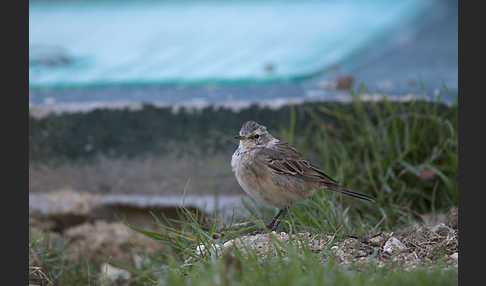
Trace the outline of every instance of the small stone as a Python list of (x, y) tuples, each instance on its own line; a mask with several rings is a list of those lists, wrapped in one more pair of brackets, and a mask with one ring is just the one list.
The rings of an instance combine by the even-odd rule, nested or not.
[(446, 236), (450, 233), (453, 233), (454, 231), (454, 230), (443, 223), (440, 223), (430, 228), (431, 231), (436, 233), (442, 236)]
[(385, 238), (384, 236), (380, 235), (373, 237), (369, 239), (369, 244), (373, 246), (376, 246), (381, 247), (384, 242)]
[(137, 254), (133, 256), (133, 261), (135, 265), (135, 266), (137, 269), (141, 269), (142, 268), (143, 258), (139, 255)]
[(129, 272), (125, 270), (115, 267), (107, 263), (103, 263), (101, 267), (100, 280), (102, 281), (106, 281), (112, 283), (121, 280), (126, 280), (130, 279), (131, 276)]
[(454, 208), (451, 208), (446, 217), (446, 225), (450, 227), (455, 230), (458, 230), (458, 210), (456, 207), (452, 207)]
[(391, 237), (385, 244), (383, 248), (383, 252), (391, 254), (397, 252), (401, 252), (407, 249), (407, 248), (401, 241), (394, 237)]
[(455, 260), (458, 260), (458, 252), (456, 252), (452, 254), (451, 253), (450, 258), (451, 258)]
[(233, 247), (233, 240), (230, 240), (226, 242), (223, 245), (223, 249), (226, 250), (231, 250)]
[(201, 244), (196, 247), (196, 254), (200, 256), (203, 256), (209, 253), (210, 257), (213, 257), (218, 256), (222, 254), (223, 246), (224, 245), (218, 244), (211, 244), (208, 250), (206, 250), (206, 246), (203, 244)]

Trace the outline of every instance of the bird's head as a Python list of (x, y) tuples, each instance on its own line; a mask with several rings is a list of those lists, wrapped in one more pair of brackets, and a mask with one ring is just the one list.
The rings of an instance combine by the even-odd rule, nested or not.
[(235, 139), (240, 139), (240, 147), (246, 149), (250, 149), (259, 147), (263, 147), (265, 146), (274, 139), (272, 135), (268, 132), (265, 126), (261, 125), (254, 121), (248, 121), (243, 124), (238, 136), (235, 136)]

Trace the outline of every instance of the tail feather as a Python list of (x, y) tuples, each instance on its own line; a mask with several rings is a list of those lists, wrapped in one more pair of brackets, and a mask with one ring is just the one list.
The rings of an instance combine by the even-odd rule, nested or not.
[(360, 193), (355, 192), (345, 188), (339, 186), (335, 188), (332, 188), (331, 190), (340, 192), (344, 194), (348, 195), (355, 198), (361, 199), (372, 202), (375, 202), (375, 199), (372, 197), (371, 196)]

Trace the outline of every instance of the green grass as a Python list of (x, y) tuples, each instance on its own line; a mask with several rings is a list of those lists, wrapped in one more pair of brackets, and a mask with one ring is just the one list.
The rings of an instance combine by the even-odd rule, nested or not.
[[(351, 189), (374, 196), (377, 200), (376, 204), (363, 203), (323, 193), (319, 194), (314, 201), (302, 208), (295, 208), (294, 213), (308, 214), (312, 210), (328, 208), (323, 201), (328, 197), (353, 208), (352, 214), (360, 214), (352, 219), (360, 225), (364, 222), (373, 223), (381, 222), (381, 226), (388, 230), (400, 224), (408, 224), (410, 220), (419, 218), (420, 214), (447, 209), (458, 202), (458, 160), (457, 105), (446, 108), (438, 101), (431, 103), (420, 101), (415, 101), (408, 103), (393, 103), (385, 97), (379, 102), (363, 102), (356, 93), (349, 111), (333, 110), (323, 105), (304, 111), (310, 113), (312, 119), (305, 130), (297, 137), (292, 127), (294, 123), (290, 121), (290, 127), (282, 132), (286, 139), (308, 153), (318, 154), (319, 164), (324, 170), (329, 170), (330, 175)], [(318, 225), (299, 215), (305, 225), (312, 225), (318, 229)], [(428, 172), (434, 177), (429, 180), (420, 177)]]
[(457, 271), (452, 270), (428, 269), (430, 270), (421, 269), (409, 272), (396, 269), (373, 269), (362, 271), (357, 271), (343, 267), (333, 261), (321, 263), (316, 255), (291, 255), (286, 259), (277, 258), (260, 261), (252, 258), (236, 260), (240, 263), (231, 263), (227, 260), (221, 259), (211, 263), (202, 263), (195, 265), (188, 271), (182, 271), (177, 268), (169, 268), (167, 275), (152, 281), (164, 285), (457, 285)]
[[(348, 235), (371, 235), (386, 230), (397, 230), (419, 220), (422, 214), (447, 210), (450, 206), (457, 206), (458, 194), (458, 165), (457, 104), (449, 107), (439, 102), (416, 101), (405, 103), (393, 103), (385, 97), (379, 102), (363, 102), (357, 92), (352, 103), (338, 108), (331, 108), (325, 104), (318, 104), (299, 109), (290, 108), (289, 123), (284, 126), (277, 135), (295, 145), (331, 175), (348, 188), (376, 197), (377, 203), (364, 202), (330, 192), (321, 192), (312, 198), (293, 206), (282, 223), (279, 230), (293, 233), (307, 231), (317, 233), (333, 233), (336, 240)], [(132, 227), (133, 231), (138, 231), (168, 246), (168, 250), (153, 258), (140, 269), (130, 265), (117, 264), (131, 272), (134, 277), (130, 284), (137, 285), (357, 285), (457, 285), (457, 269), (443, 270), (439, 262), (436, 267), (418, 269), (408, 272), (390, 264), (381, 269), (371, 265), (367, 267), (347, 266), (340, 265), (334, 261), (331, 250), (327, 249), (322, 253), (314, 253), (307, 249), (299, 251), (289, 245), (284, 245), (287, 255), (263, 259), (252, 253), (247, 257), (235, 250), (218, 258), (208, 252), (203, 256), (196, 254), (196, 246), (203, 243), (210, 250), (212, 245), (226, 241), (254, 228), (250, 227), (236, 231), (219, 231), (227, 226), (216, 217), (203, 222), (196, 216), (182, 208), (179, 220), (154, 217), (160, 226), (160, 232), (149, 232)], [(273, 214), (268, 208), (261, 208), (262, 216), (248, 209), (250, 220), (261, 227), (270, 220)], [(298, 118), (310, 118), (304, 129), (296, 129)], [(66, 273), (66, 270), (56, 268), (54, 263), (46, 268), (54, 273)], [(94, 276), (86, 274), (86, 267), (82, 268), (84, 272), (82, 276), (88, 281)], [(38, 252), (39, 243), (31, 246)], [(325, 253), (328, 261), (322, 262)], [(189, 264), (183, 263), (189, 259), (193, 261)], [(429, 178), (423, 178), (428, 171)]]
[(41, 267), (45, 272), (49, 273), (50, 279), (57, 285), (87, 285), (86, 281), (94, 281), (98, 270), (93, 263), (87, 259), (82, 259), (79, 261), (73, 261), (66, 249), (69, 242), (66, 238), (53, 238), (40, 234), (33, 235), (29, 234), (29, 266)]
[[(287, 255), (260, 259), (250, 250), (247, 258), (236, 251), (218, 258), (212, 258), (208, 256), (191, 264), (186, 264), (173, 252), (161, 253), (159, 257), (153, 257), (139, 269), (131, 265), (112, 262), (113, 265), (128, 270), (132, 275), (131, 281), (125, 281), (122, 285), (457, 285), (458, 281), (457, 269), (441, 269), (440, 265), (429, 268), (419, 268), (409, 271), (398, 268), (391, 264), (381, 268), (371, 265), (360, 267), (352, 265), (344, 266), (337, 263), (331, 256), (324, 262), (322, 253), (313, 253), (306, 249), (299, 251), (288, 245), (284, 245)], [(35, 244), (31, 245), (37, 253), (41, 249), (49, 253), (41, 266), (52, 275), (57, 285), (104, 285), (99, 279), (99, 265), (92, 265), (89, 261), (77, 262), (66, 260), (65, 255), (54, 248)], [(188, 250), (194, 251), (194, 246)]]

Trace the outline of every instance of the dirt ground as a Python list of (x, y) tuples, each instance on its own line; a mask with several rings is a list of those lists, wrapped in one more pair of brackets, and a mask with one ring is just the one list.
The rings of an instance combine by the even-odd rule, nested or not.
[[(418, 224), (411, 226), (407, 229), (394, 232), (384, 232), (368, 237), (347, 237), (342, 240), (335, 240), (335, 234), (298, 233), (291, 235), (285, 232), (277, 233), (277, 232), (243, 236), (220, 244), (215, 244), (208, 252), (201, 244), (197, 249), (201, 255), (223, 255), (236, 246), (244, 252), (243, 244), (253, 249), (259, 256), (264, 257), (285, 253), (284, 249), (272, 242), (276, 239), (282, 242), (295, 244), (303, 248), (303, 243), (314, 252), (322, 254), (322, 263), (329, 259), (329, 253), (323, 250), (330, 249), (333, 256), (342, 264), (350, 264), (354, 262), (358, 265), (365, 265), (374, 261), (379, 268), (391, 263), (401, 267), (407, 271), (418, 266), (431, 266), (440, 264), (446, 267), (458, 267), (458, 208), (452, 208), (448, 213), (438, 217), (434, 224)], [(192, 263), (192, 258), (185, 263)]]
[[(247, 235), (214, 246), (215, 254), (223, 253), (233, 247), (245, 244), (254, 249), (260, 256), (275, 255), (276, 251), (271, 241), (271, 235), (283, 242), (296, 243), (306, 243), (312, 251), (322, 253), (322, 262), (326, 261), (329, 257), (325, 249), (329, 249), (342, 264), (349, 264), (353, 262), (364, 264), (373, 261), (379, 266), (383, 266), (388, 262), (392, 262), (406, 269), (412, 269), (418, 266), (434, 265), (438, 263), (458, 267), (458, 208), (452, 208), (448, 213), (441, 216), (432, 224), (417, 224), (396, 232), (383, 232), (370, 237), (348, 237), (337, 242), (331, 234), (300, 233), (291, 235), (285, 232), (268, 234)], [(127, 262), (136, 262), (141, 254), (161, 252), (165, 249), (163, 245), (128, 228), (120, 222), (92, 221), (65, 228), (62, 232), (50, 231), (49, 227), (54, 223), (39, 217), (31, 216), (29, 224), (32, 237), (41, 233), (51, 238), (65, 238), (69, 240), (66, 251), (72, 259), (88, 258), (93, 261), (100, 262), (106, 262), (108, 258), (113, 260)]]

